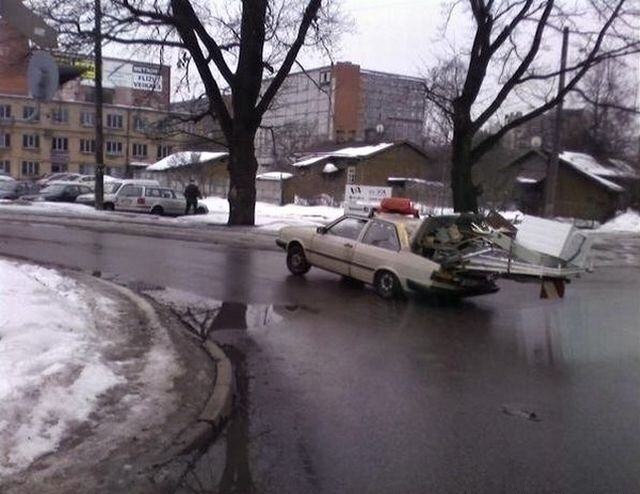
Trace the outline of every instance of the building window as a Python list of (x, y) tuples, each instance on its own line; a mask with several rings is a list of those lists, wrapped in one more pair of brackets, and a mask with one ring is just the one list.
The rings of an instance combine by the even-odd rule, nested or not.
[(38, 122), (39, 120), (39, 114), (36, 107), (32, 106), (24, 106), (23, 109), (23, 119), (29, 121), (34, 122)]
[(39, 176), (39, 162), (35, 161), (22, 161), (22, 176)]
[(96, 144), (95, 139), (80, 139), (80, 152), (86, 154), (88, 154), (95, 153), (96, 149)]
[(52, 122), (55, 124), (65, 124), (69, 122), (69, 113), (67, 108), (57, 108), (52, 111), (51, 116)]
[(85, 175), (94, 175), (95, 173), (95, 165), (85, 164), (80, 164), (79, 169), (79, 173)]
[(53, 138), (52, 139), (52, 150), (55, 151), (68, 151), (68, 138), (66, 137), (55, 137)]
[(95, 113), (91, 112), (81, 112), (80, 115), (80, 124), (85, 127), (94, 127), (95, 125)]
[(10, 119), (11, 117), (11, 106), (9, 105), (0, 105), (0, 119)]
[(148, 122), (146, 118), (139, 116), (134, 116), (133, 121), (133, 126), (135, 131), (140, 132), (144, 132), (147, 130), (148, 126)]
[(51, 172), (54, 173), (58, 173), (67, 172), (68, 170), (68, 164), (64, 163), (52, 163), (51, 166)]
[(321, 71), (319, 75), (319, 81), (320, 85), (322, 85), (330, 83), (331, 79), (331, 73), (330, 69), (325, 71)]
[(10, 137), (12, 136), (8, 133), (1, 133), (0, 136), (0, 148), (10, 148), (11, 141)]
[(171, 154), (172, 152), (172, 146), (166, 145), (158, 145), (157, 150), (157, 159), (161, 159)]
[(0, 171), (2, 171), (8, 174), (10, 174), (10, 160), (0, 160)]
[(123, 149), (123, 145), (121, 141), (106, 140), (106, 154), (116, 156), (122, 155)]
[(23, 148), (26, 149), (39, 149), (39, 135), (37, 134), (24, 134), (23, 137)]
[(354, 166), (349, 166), (347, 169), (347, 183), (350, 184), (354, 184), (356, 181), (356, 167)]
[(148, 155), (148, 149), (147, 144), (135, 143), (133, 143), (132, 148), (132, 154), (134, 157), (141, 158), (146, 158)]
[(123, 116), (118, 114), (107, 114), (107, 118), (106, 123), (107, 128), (116, 129), (122, 129), (123, 127)]

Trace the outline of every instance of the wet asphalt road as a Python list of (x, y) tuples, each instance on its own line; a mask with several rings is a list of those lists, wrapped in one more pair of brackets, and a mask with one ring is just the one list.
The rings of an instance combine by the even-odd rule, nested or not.
[(343, 282), (336, 276), (313, 270), (302, 280), (287, 275), (282, 252), (238, 250), (204, 244), (83, 231), (64, 227), (7, 223), (0, 225), (0, 253), (104, 273), (123, 282), (182, 289), (228, 303), (233, 312), (247, 304), (274, 304), (275, 318), (243, 328), (230, 323), (213, 332), (218, 342), (231, 345), (244, 361), (248, 401), (246, 411), (211, 450), (200, 470), (209, 469), (221, 492), (424, 493), (640, 493), (640, 268), (607, 267), (570, 285), (564, 301), (540, 301), (536, 286), (504, 282), (500, 293), (443, 307), (425, 300), (385, 303), (368, 290)]

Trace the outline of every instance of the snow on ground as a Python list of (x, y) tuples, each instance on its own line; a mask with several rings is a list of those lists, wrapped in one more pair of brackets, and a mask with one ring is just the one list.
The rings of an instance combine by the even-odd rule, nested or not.
[[(282, 206), (258, 201), (255, 214), (256, 226), (263, 230), (276, 231), (282, 227), (291, 225), (300, 226), (315, 226), (325, 224), (337, 218), (343, 214), (343, 209), (335, 207), (323, 206), (304, 206), (292, 204)], [(206, 215), (197, 215), (177, 218), (180, 223), (218, 223), (225, 224), (227, 220), (229, 207), (227, 199), (218, 197), (208, 197), (199, 202), (206, 204), (210, 213)]]
[(94, 331), (97, 318), (109, 317), (115, 304), (107, 300), (91, 301), (91, 295), (75, 281), (50, 269), (0, 259), (0, 404), (0, 475), (7, 475), (23, 469), (39, 457), (56, 449), (65, 432), (72, 426), (88, 419), (100, 395), (120, 382), (121, 378), (100, 360), (99, 337)]
[(600, 227), (599, 231), (604, 232), (625, 232), (640, 233), (640, 212), (629, 209), (628, 208), (625, 212), (621, 213)]

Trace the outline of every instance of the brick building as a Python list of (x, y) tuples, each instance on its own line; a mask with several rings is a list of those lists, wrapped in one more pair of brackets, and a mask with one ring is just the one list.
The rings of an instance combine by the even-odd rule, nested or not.
[[(73, 65), (84, 70), (82, 77), (62, 85), (51, 102), (39, 103), (29, 95), (26, 74), (32, 48), (28, 39), (4, 19), (0, 19), (0, 128), (0, 168), (17, 178), (32, 178), (59, 171), (93, 173), (95, 166), (95, 95), (92, 62), (86, 59), (54, 54), (60, 64)], [(107, 173), (121, 176), (130, 175), (133, 166), (145, 166), (182, 147), (186, 136), (168, 127), (174, 116), (169, 112), (170, 82), (170, 67), (162, 65), (109, 58), (104, 58), (104, 92), (105, 164)]]
[[(375, 142), (404, 140), (417, 145), (422, 145), (424, 135), (425, 103), (423, 92), (423, 81), (419, 78), (366, 70), (355, 64), (345, 62), (290, 74), (286, 79), (268, 111), (264, 115), (262, 126), (256, 137), (256, 153), (260, 164), (265, 168), (288, 161), (291, 156), (319, 143)], [(266, 89), (269, 80), (263, 82)]]

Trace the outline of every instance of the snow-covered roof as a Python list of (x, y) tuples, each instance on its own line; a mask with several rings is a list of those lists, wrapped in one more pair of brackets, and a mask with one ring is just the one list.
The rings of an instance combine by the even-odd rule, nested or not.
[(516, 176), (516, 181), (520, 183), (531, 184), (538, 183), (542, 180), (524, 176), (518, 176), (517, 178)]
[(266, 172), (256, 176), (256, 179), (260, 180), (275, 181), (280, 181), (289, 179), (293, 176), (291, 173), (283, 172)]
[(339, 169), (332, 163), (327, 163), (323, 168), (322, 172), (326, 174), (329, 174), (334, 173), (339, 171)]
[(619, 177), (624, 176), (620, 171), (606, 167), (600, 164), (593, 156), (583, 153), (564, 151), (559, 156), (560, 159), (571, 166), (578, 171), (588, 176), (595, 181), (599, 182), (600, 184), (613, 191), (620, 192), (624, 190), (621, 186), (602, 177)]
[(147, 171), (164, 171), (169, 169), (192, 165), (196, 164), (200, 164), (216, 160), (228, 156), (228, 152), (186, 151), (180, 151), (172, 154), (151, 165), (146, 168)]
[(133, 161), (129, 163), (129, 166), (136, 167), (140, 167), (140, 168), (144, 167), (145, 168), (149, 166), (149, 163), (145, 162), (135, 161)]
[(391, 147), (394, 146), (394, 143), (381, 143), (374, 145), (349, 147), (327, 152), (315, 154), (293, 164), (295, 167), (307, 166), (321, 161), (325, 159), (334, 158), (363, 158), (379, 152)]
[(445, 185), (441, 182), (437, 181), (431, 181), (423, 179), (418, 178), (406, 177), (388, 177), (387, 180), (389, 182), (406, 182), (417, 183), (429, 186), (436, 187), (442, 187)]
[(610, 165), (611, 165), (619, 171), (621, 177), (639, 178), (638, 171), (636, 170), (630, 165), (626, 162), (622, 160), (616, 159), (609, 159), (608, 161)]

